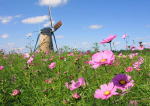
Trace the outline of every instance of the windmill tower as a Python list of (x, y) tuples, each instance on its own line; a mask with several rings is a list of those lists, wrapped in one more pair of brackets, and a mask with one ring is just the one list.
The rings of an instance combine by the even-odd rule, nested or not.
[[(52, 17), (51, 16), (50, 6), (48, 7), (49, 15), (50, 27), (48, 27), (41, 29), (40, 34), (38, 36), (35, 47), (34, 51), (37, 49), (43, 52), (49, 52), (54, 51), (53, 40), (53, 38), (56, 46), (57, 52), (58, 50), (58, 49), (55, 36), (54, 32), (62, 26), (62, 22), (61, 21), (57, 22), (53, 27)], [(37, 46), (38, 42), (39, 44), (37, 48)]]

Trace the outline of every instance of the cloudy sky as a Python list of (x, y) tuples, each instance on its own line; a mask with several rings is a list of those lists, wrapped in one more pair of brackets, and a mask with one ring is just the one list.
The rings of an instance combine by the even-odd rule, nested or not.
[[(125, 33), (129, 35), (129, 41), (131, 45), (135, 44), (136, 45), (138, 41), (143, 41), (144, 45), (150, 46), (150, 13), (149, 15), (150, 7), (150, 0), (0, 0), (0, 49), (10, 49), (14, 48), (25, 49), (25, 46), (29, 45), (34, 46), (37, 37), (40, 30), (45, 27), (49, 26), (48, 13), (48, 5), (52, 6), (52, 10), (53, 24), (60, 20), (63, 22), (63, 26), (58, 30), (55, 33), (59, 47), (63, 47), (65, 45), (75, 48), (90, 49), (96, 41), (98, 43), (111, 34), (117, 34), (117, 38), (114, 41), (115, 48), (118, 49), (124, 48), (125, 44), (124, 40), (120, 37)], [(104, 49), (103, 45), (99, 45), (101, 49)]]

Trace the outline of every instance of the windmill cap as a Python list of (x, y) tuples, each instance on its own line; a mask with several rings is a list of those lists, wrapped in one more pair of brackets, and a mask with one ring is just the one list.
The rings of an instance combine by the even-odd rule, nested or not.
[(52, 29), (50, 28), (43, 28), (42, 30), (41, 28), (41, 33), (44, 34), (49, 35), (52, 31)]

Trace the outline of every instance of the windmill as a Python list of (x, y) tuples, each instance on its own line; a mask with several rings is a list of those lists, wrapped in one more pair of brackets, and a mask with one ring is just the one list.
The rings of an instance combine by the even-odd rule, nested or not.
[(34, 51), (38, 49), (39, 50), (45, 52), (49, 52), (54, 51), (53, 40), (53, 38), (56, 46), (57, 52), (58, 50), (58, 49), (55, 36), (54, 32), (59, 29), (62, 25), (62, 23), (63, 22), (59, 21), (53, 26), (53, 22), (52, 19), (50, 5), (48, 8), (49, 22), (50, 20), (50, 27), (46, 27), (40, 30), (40, 32), (36, 41), (36, 42), (35, 46)]

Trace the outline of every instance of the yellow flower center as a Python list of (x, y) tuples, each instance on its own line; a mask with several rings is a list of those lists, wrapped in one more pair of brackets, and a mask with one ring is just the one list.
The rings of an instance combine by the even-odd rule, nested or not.
[(104, 62), (108, 60), (107, 59), (101, 59), (100, 62)]
[(124, 85), (125, 83), (126, 85), (126, 81), (124, 80), (120, 80), (120, 82), (119, 80), (120, 84)]
[(110, 95), (112, 93), (109, 91), (105, 91), (104, 94), (106, 96)]

